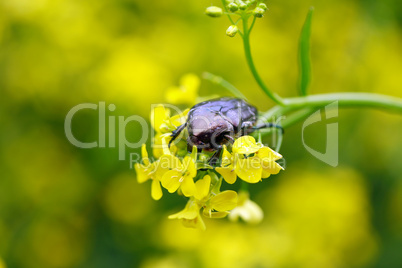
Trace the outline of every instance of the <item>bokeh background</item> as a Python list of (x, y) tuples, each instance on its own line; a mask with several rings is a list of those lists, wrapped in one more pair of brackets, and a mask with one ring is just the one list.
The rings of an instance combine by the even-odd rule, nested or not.
[[(182, 197), (166, 194), (158, 203), (150, 198), (150, 183), (138, 184), (128, 161), (118, 161), (118, 148), (81, 149), (70, 144), (64, 135), (64, 119), (70, 109), (80, 103), (97, 103), (115, 104), (117, 109), (106, 116), (121, 116), (140, 115), (148, 120), (151, 104), (164, 102), (164, 89), (177, 84), (182, 74), (208, 71), (224, 77), (240, 89), (260, 110), (265, 111), (273, 105), (258, 88), (246, 66), (240, 39), (224, 36), (229, 25), (227, 18), (213, 19), (202, 14), (211, 1), (67, 0), (0, 0), (0, 267), (305, 267), (402, 267), (402, 116), (377, 110), (349, 109), (339, 111), (339, 167), (333, 168), (314, 158), (303, 148), (300, 124), (287, 129), (282, 150), (287, 162), (287, 171), (250, 187), (251, 195), (263, 208), (266, 216), (261, 224), (253, 226), (221, 220), (207, 220), (206, 232), (184, 228), (179, 222), (167, 220), (167, 216), (182, 209), (186, 201)], [(270, 0), (267, 4), (271, 10), (255, 26), (251, 41), (256, 64), (268, 85), (283, 96), (295, 96), (297, 85), (297, 45), (299, 33), (309, 6), (315, 6), (312, 34), (313, 93), (344, 91), (376, 92), (402, 97), (402, 3), (397, 0), (364, 0), (310, 1)], [(96, 110), (84, 110), (73, 119), (73, 134), (82, 141), (95, 141), (98, 134), (98, 115)], [(324, 151), (326, 123), (318, 123), (305, 130), (307, 145)], [(203, 80), (199, 92), (203, 97), (213, 94), (228, 95), (222, 88)], [(141, 135), (139, 126), (133, 123), (127, 127), (127, 140), (138, 141)], [(139, 152), (128, 148), (126, 154)]]

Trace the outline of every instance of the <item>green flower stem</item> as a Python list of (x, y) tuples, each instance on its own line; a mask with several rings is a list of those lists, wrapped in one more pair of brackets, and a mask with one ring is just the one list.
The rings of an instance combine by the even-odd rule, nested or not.
[[(272, 119), (277, 119), (281, 116), (289, 113), (294, 112), (281, 122), (282, 127), (286, 128), (291, 126), (309, 116), (319, 108), (329, 104), (338, 100), (338, 107), (360, 107), (381, 109), (392, 112), (402, 113), (402, 98), (373, 93), (331, 93), (329, 94), (319, 94), (302, 97), (288, 98), (283, 100), (285, 106), (275, 106), (260, 116), (266, 120)], [(271, 131), (263, 131), (262, 137), (273, 132)]]
[(258, 73), (253, 61), (253, 59), (251, 53), (250, 42), (249, 40), (250, 32), (248, 28), (248, 23), (249, 15), (245, 15), (242, 17), (243, 23), (243, 44), (247, 63), (256, 81), (263, 91), (275, 102), (280, 105), (284, 105), (283, 100), (279, 95), (274, 92), (271, 91), (265, 84)]
[(239, 98), (247, 100), (247, 99), (237, 88), (227, 81), (225, 80), (221, 77), (208, 72), (204, 72), (202, 75), (203, 78), (213, 83), (217, 84), (221, 86), (230, 92), (235, 96)]
[(339, 101), (338, 105), (341, 107), (367, 107), (383, 109), (396, 112), (402, 113), (402, 100), (401, 98), (384, 95), (380, 94), (372, 93), (357, 93), (348, 92), (344, 93), (335, 93), (323, 94), (311, 95), (303, 97), (289, 98), (284, 100), (285, 106), (289, 106), (294, 108), (307, 107), (318, 107), (326, 105), (331, 103), (335, 101)]
[(256, 19), (256, 17), (254, 17), (250, 27), (248, 31), (250, 33), (252, 30), (254, 26)]

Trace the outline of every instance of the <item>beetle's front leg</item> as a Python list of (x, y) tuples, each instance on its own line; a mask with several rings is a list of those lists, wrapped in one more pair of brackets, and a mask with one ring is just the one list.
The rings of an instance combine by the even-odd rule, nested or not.
[(270, 123), (261, 123), (256, 126), (251, 128), (253, 131), (256, 130), (262, 129), (265, 128), (275, 128), (280, 129), (282, 136), (284, 133), (284, 128), (283, 130), (282, 126), (276, 124)]
[(223, 136), (226, 138), (231, 144), (233, 144), (235, 140), (234, 139), (231, 135), (228, 134)]
[(171, 140), (169, 142), (168, 147), (170, 148), (172, 142), (180, 135), (181, 131), (183, 131), (186, 126), (187, 123), (180, 125), (179, 127), (172, 132), (171, 136)]
[(254, 131), (253, 128), (253, 123), (251, 122), (243, 122), (241, 125), (240, 133), (241, 131), (241, 136), (247, 135), (249, 131), (250, 132)]
[(208, 164), (212, 166), (216, 165), (218, 161), (223, 148), (223, 147), (221, 144), (220, 146), (217, 146), (216, 150), (217, 149), (210, 159), (209, 158)]

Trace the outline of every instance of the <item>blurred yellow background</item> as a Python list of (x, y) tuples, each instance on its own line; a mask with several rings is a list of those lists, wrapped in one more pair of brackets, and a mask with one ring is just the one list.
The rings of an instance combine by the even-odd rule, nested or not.
[[(239, 36), (232, 39), (224, 35), (229, 24), (227, 18), (212, 19), (203, 14), (210, 1), (70, 0), (0, 0), (0, 267), (323, 267), (402, 267), (402, 120), (401, 116), (373, 110), (349, 109), (339, 111), (339, 167), (333, 168), (312, 157), (304, 148), (301, 139), (301, 123), (286, 130), (282, 152), (287, 162), (285, 171), (250, 188), (252, 198), (262, 206), (266, 217), (260, 225), (253, 226), (221, 220), (207, 220), (206, 232), (184, 228), (179, 222), (167, 220), (167, 215), (181, 210), (186, 200), (176, 195), (166, 195), (158, 202), (151, 200), (149, 183), (139, 185), (128, 161), (118, 161), (118, 148), (80, 149), (69, 143), (64, 133), (64, 119), (69, 110), (77, 104), (104, 102), (117, 105), (115, 112), (108, 111), (107, 116), (121, 116), (140, 115), (148, 120), (151, 104), (164, 102), (164, 89), (177, 84), (183, 74), (191, 72), (198, 74), (207, 71), (222, 76), (241, 90), (260, 110), (265, 111), (273, 105), (258, 88), (247, 69)], [(312, 64), (313, 72), (312, 93), (347, 91), (375, 92), (402, 97), (402, 4), (396, 0), (368, 0), (308, 1), (272, 0), (267, 3), (269, 10), (264, 18), (258, 20), (252, 34), (251, 41), (256, 64), (269, 87), (286, 97), (295, 96), (297, 85), (297, 44), (300, 30), (309, 6), (315, 5), (312, 33)], [(73, 119), (74, 135), (83, 141), (95, 141), (98, 134), (98, 113), (93, 110), (84, 110)], [(311, 147), (320, 148), (325, 141), (325, 123), (306, 129), (306, 141)], [(228, 95), (223, 89), (204, 80), (200, 89), (201, 97), (213, 94)], [(127, 140), (139, 141), (141, 134), (133, 124), (127, 127)], [(127, 154), (140, 151), (128, 149)]]

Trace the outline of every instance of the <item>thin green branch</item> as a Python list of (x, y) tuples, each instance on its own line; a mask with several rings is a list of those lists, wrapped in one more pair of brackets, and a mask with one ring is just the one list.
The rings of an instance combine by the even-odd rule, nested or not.
[(348, 92), (344, 93), (340, 93), (320, 94), (307, 96), (303, 97), (299, 97), (284, 99), (285, 105), (293, 108), (310, 107), (317, 107), (324, 106), (338, 100), (338, 105), (341, 107), (367, 107), (383, 109), (390, 111), (393, 111), (401, 113), (402, 111), (402, 100), (401, 98), (384, 95), (380, 94), (372, 93), (357, 93)]
[(247, 99), (237, 88), (227, 81), (225, 80), (221, 77), (208, 72), (204, 72), (202, 75), (203, 78), (215, 84), (217, 84), (221, 86), (230, 92), (235, 96), (238, 98), (244, 99), (247, 100)]
[[(294, 112), (281, 122), (282, 127), (285, 128), (289, 127), (312, 114), (316, 109), (332, 103), (338, 100), (338, 107), (356, 107), (381, 109), (386, 111), (402, 113), (402, 98), (373, 93), (332, 93), (330, 94), (320, 94), (303, 97), (299, 97), (283, 99), (285, 106), (275, 106), (260, 116), (262, 118), (266, 121), (273, 119), (277, 120), (280, 116)], [(273, 132), (271, 131), (267, 131), (263, 133), (264, 136)]]
[(229, 14), (230, 13), (227, 8), (226, 5), (225, 0), (221, 0), (223, 6), (225, 10), (225, 12), (227, 15), (231, 23), (234, 25), (234, 22)]
[(243, 19), (243, 42), (246, 59), (248, 65), (256, 81), (261, 88), (266, 94), (268, 96), (275, 102), (278, 104), (283, 105), (283, 101), (281, 97), (277, 94), (276, 93), (271, 91), (265, 84), (258, 73), (253, 61), (253, 58), (252, 58), (250, 45), (249, 38), (250, 33), (248, 27), (248, 20), (249, 16), (245, 16), (241, 19)]
[(250, 27), (248, 31), (250, 33), (252, 30), (255, 24), (256, 18), (257, 17), (254, 17)]

